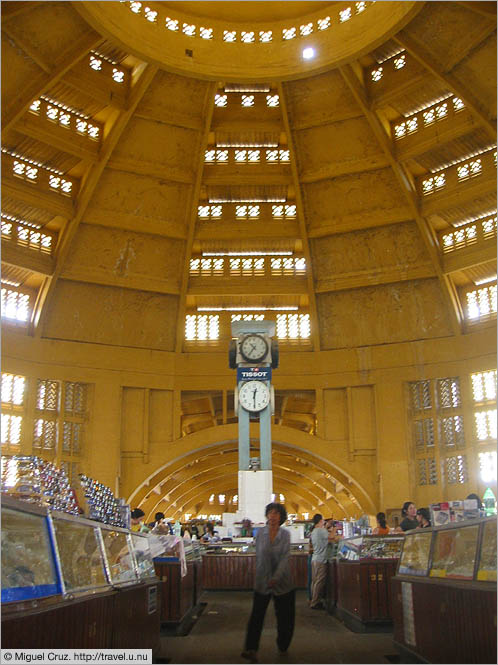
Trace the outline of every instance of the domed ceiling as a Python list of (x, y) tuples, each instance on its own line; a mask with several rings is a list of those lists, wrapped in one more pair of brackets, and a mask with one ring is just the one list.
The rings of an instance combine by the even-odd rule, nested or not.
[[(232, 319), (262, 315), (277, 321), (283, 363), (290, 367), (293, 353), (371, 348), (404, 341), (459, 336), (470, 330), (467, 293), (496, 282), (496, 4), (485, 2), (2, 2), (2, 283), (12, 311), (11, 331), (29, 338), (95, 345), (102, 349), (186, 355), (186, 375), (201, 357), (206, 359), (205, 377), (225, 366)], [(210, 386), (199, 380), (181, 388), (179, 436), (186, 437), (212, 427), (234, 423), (233, 394), (223, 406), (219, 381)], [(314, 396), (306, 385), (301, 391), (277, 390), (275, 424), (313, 436), (317, 428)], [(295, 505), (310, 510), (317, 506), (309, 493), (299, 500), (299, 482), (284, 468), (285, 446), (279, 448), (282, 484), (292, 488)], [(235, 492), (236, 477), (230, 468), (218, 485)], [(204, 502), (210, 488), (180, 506), (185, 511)], [(302, 60), (305, 47), (315, 47), (315, 58)], [(168, 371), (175, 375), (175, 361), (167, 362)], [(333, 491), (322, 487), (323, 499)]]

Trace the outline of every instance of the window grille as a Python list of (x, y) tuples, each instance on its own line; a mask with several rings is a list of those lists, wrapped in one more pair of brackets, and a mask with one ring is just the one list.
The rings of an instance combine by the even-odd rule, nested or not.
[(497, 370), (489, 370), (489, 371), (474, 373), (471, 375), (472, 391), (473, 401), (477, 403), (488, 401), (496, 401), (497, 385)]
[(21, 406), (24, 404), (26, 380), (24, 376), (10, 374), (3, 372), (1, 379), (1, 397), (2, 405)]
[(411, 406), (414, 411), (418, 411), (432, 408), (432, 400), (429, 380), (422, 380), (424, 381), (410, 382), (410, 386)]
[(272, 32), (273, 31), (270, 30), (266, 31), (259, 31), (259, 41), (262, 43), (267, 43), (272, 42)]
[(210, 341), (219, 339), (219, 314), (214, 315), (186, 315), (185, 334), (185, 339), (188, 341)]
[(496, 482), (497, 478), (497, 455), (496, 451), (491, 451), (487, 452), (479, 452), (479, 461), (480, 475), (482, 482), (487, 483), (485, 484)]
[(475, 419), (476, 434), (479, 442), (484, 442), (490, 440), (496, 440), (497, 436), (497, 413), (496, 409), (490, 409), (488, 410), (478, 411), (474, 413)]
[(463, 422), (463, 416), (457, 415), (438, 419), (440, 445), (453, 448), (460, 448), (465, 447), (465, 442)]
[(449, 457), (445, 459), (446, 480), (448, 484), (465, 484), (468, 480), (468, 475), (466, 457), (465, 455), (457, 455), (459, 456)]
[(497, 287), (496, 284), (484, 287), (483, 287), (466, 293), (467, 307), (467, 318), (471, 321), (476, 321), (485, 319), (497, 314)]
[(424, 451), (428, 447), (433, 447), (435, 443), (434, 426), (434, 420), (430, 417), (425, 419), (414, 421), (414, 436), (416, 448), (419, 451)]
[(310, 318), (309, 314), (277, 314), (276, 319), (276, 334), (279, 339), (295, 340), (302, 339), (309, 339), (310, 335)]
[(436, 393), (437, 395), (439, 408), (443, 409), (450, 408), (455, 408), (461, 406), (460, 385), (458, 377), (448, 378), (438, 379), (436, 383)]

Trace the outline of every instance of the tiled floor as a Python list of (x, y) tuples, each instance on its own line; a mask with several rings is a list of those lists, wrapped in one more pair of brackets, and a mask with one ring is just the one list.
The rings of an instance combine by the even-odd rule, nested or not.
[[(259, 663), (362, 663), (366, 664), (398, 662), (390, 633), (357, 634), (352, 632), (339, 621), (324, 611), (310, 610), (307, 605), (306, 591), (299, 591), (296, 598), (296, 628), (288, 656), (284, 658), (278, 656), (275, 640), (276, 636), (276, 626), (272, 603), (268, 609), (258, 655)], [(240, 656), (243, 646), (246, 626), (252, 604), (252, 592), (205, 592), (202, 600), (207, 603), (189, 634), (182, 637), (161, 637), (162, 655), (172, 664), (195, 663), (203, 664), (248, 663)]]

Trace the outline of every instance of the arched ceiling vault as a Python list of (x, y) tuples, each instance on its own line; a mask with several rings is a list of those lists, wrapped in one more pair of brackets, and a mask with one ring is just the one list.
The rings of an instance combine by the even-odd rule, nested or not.
[[(225, 441), (189, 451), (166, 464), (148, 477), (128, 498), (129, 503), (142, 508), (147, 515), (153, 515), (159, 507), (163, 511), (166, 505), (178, 512), (194, 512), (194, 507), (200, 503), (204, 505), (209, 495), (222, 493), (237, 486), (238, 454), (236, 441)], [(274, 491), (285, 493), (281, 488), (289, 488), (301, 507), (299, 512), (314, 510), (323, 505), (327, 506), (331, 513), (349, 515), (364, 511), (372, 512), (375, 508), (373, 501), (348, 475), (342, 472), (329, 461), (310, 452), (274, 440), (272, 447), (272, 463), (274, 475)]]

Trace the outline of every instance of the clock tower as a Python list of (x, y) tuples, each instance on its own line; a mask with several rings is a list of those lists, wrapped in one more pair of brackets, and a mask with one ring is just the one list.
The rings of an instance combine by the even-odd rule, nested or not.
[[(271, 501), (272, 487), (271, 443), (271, 417), (274, 412), (274, 391), (271, 382), (272, 368), (278, 367), (278, 342), (271, 337), (275, 334), (275, 323), (270, 321), (239, 321), (232, 323), (232, 339), (229, 351), (229, 364), (232, 369), (237, 369), (237, 385), (235, 391), (234, 408), (238, 418), (238, 507), (237, 516), (242, 519), (248, 518), (255, 522), (264, 522), (264, 507)], [(259, 420), (260, 442), (259, 457), (250, 457), (250, 420)]]

